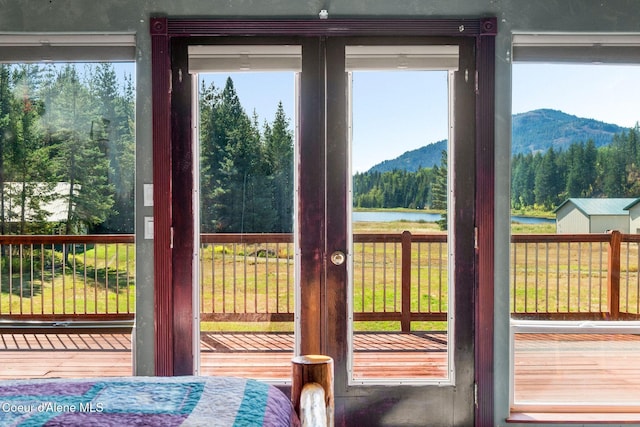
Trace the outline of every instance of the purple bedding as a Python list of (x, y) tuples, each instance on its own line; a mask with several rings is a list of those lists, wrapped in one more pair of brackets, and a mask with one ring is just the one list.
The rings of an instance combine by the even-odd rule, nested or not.
[(276, 387), (254, 380), (230, 377), (133, 377), (0, 381), (0, 426), (148, 426), (159, 427), (168, 426), (212, 426), (221, 427), (260, 426), (281, 427), (299, 426), (299, 421), (289, 399)]

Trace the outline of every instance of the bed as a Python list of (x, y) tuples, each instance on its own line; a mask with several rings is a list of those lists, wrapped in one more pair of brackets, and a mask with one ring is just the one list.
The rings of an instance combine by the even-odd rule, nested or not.
[(299, 426), (300, 422), (288, 397), (276, 387), (255, 380), (231, 377), (206, 377), (187, 376), (183, 377), (124, 377), (80, 379), (14, 380), (0, 382), (0, 426), (152, 426), (156, 427), (183, 426), (255, 426), (284, 427)]

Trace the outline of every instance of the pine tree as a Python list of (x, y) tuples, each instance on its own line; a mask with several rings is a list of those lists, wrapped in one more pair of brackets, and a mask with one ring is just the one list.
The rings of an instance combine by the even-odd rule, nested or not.
[(0, 234), (6, 234), (6, 223), (7, 216), (5, 202), (5, 189), (7, 180), (7, 176), (5, 170), (5, 165), (6, 147), (13, 143), (14, 134), (11, 119), (12, 106), (13, 96), (11, 88), (10, 73), (10, 67), (5, 64), (0, 64), (0, 195), (1, 199), (0, 204)]
[(602, 192), (605, 197), (622, 197), (625, 195), (626, 173), (626, 158), (622, 149), (617, 145), (613, 145), (600, 149), (600, 158), (599, 162), (602, 169)]
[(49, 213), (44, 210), (43, 204), (55, 198), (53, 191), (55, 183), (46, 182), (49, 177), (46, 151), (42, 145), (42, 139), (38, 124), (43, 111), (43, 107), (36, 94), (39, 83), (39, 66), (22, 64), (14, 67), (12, 74), (14, 96), (11, 111), (13, 127), (13, 143), (9, 145), (8, 155), (9, 165), (7, 172), (13, 187), (9, 193), (7, 198), (13, 206), (12, 212), (8, 212), (16, 224), (15, 231), (20, 234), (33, 233), (48, 233), (46, 220)]
[(549, 149), (542, 158), (541, 162), (536, 171), (534, 192), (535, 196), (535, 203), (549, 210), (558, 205), (560, 194), (564, 186), (562, 182), (558, 166), (556, 160), (557, 155), (553, 148)]
[(585, 186), (582, 193), (583, 197), (592, 197), (597, 181), (597, 149), (593, 140), (589, 139), (585, 147), (583, 164), (584, 170), (582, 171)]
[(92, 73), (90, 81), (91, 94), (95, 104), (96, 114), (91, 123), (90, 138), (108, 160), (108, 182), (113, 190), (114, 205), (104, 223), (100, 224), (99, 230), (120, 233), (133, 232), (134, 200), (135, 141), (134, 136), (134, 96), (133, 87), (130, 76), (125, 76), (120, 92), (114, 66), (109, 63), (101, 63), (96, 66)]
[(203, 114), (209, 113), (211, 117), (205, 118), (202, 140), (203, 181), (207, 181), (209, 195), (203, 195), (206, 211), (203, 216), (203, 229), (230, 232), (243, 232), (262, 231), (272, 229), (276, 217), (271, 207), (272, 194), (270, 178), (266, 174), (267, 168), (264, 158), (264, 147), (261, 143), (259, 131), (241, 106), (231, 78), (228, 78), (222, 92), (219, 96), (214, 93), (207, 94), (207, 99), (213, 99), (204, 110)]
[(201, 159), (200, 166), (200, 231), (204, 233), (210, 233), (216, 231), (215, 226), (215, 217), (214, 190), (216, 187), (215, 177), (216, 171), (219, 166), (219, 161), (218, 157), (222, 152), (216, 145), (215, 134), (216, 136), (215, 119), (216, 111), (219, 95), (217, 90), (213, 84), (206, 87), (203, 80), (200, 90), (200, 98), (199, 102), (200, 116), (200, 155)]
[(109, 161), (96, 142), (91, 139), (91, 124), (96, 116), (95, 106), (86, 86), (81, 83), (76, 68), (69, 64), (62, 68), (54, 86), (57, 90), (51, 99), (50, 112), (52, 162), (54, 165), (58, 180), (69, 183), (69, 191), (66, 197), (67, 207), (66, 234), (84, 233), (88, 228), (104, 222), (113, 204), (113, 188), (108, 182)]
[(586, 177), (584, 173), (586, 169), (586, 162), (584, 145), (582, 143), (578, 144), (572, 144), (566, 153), (567, 162), (565, 167), (566, 173), (566, 192), (568, 198), (585, 197), (588, 187)]
[(272, 177), (273, 185), (273, 209), (277, 213), (272, 232), (293, 232), (293, 196), (294, 184), (293, 179), (294, 175), (293, 164), (293, 136), (281, 102), (279, 102), (274, 120), (271, 126), (265, 125), (264, 133), (266, 160), (268, 165), (268, 176)]
[(435, 175), (433, 184), (431, 188), (431, 209), (443, 210), (442, 218), (436, 222), (441, 230), (448, 230), (448, 219), (447, 215), (448, 203), (448, 166), (447, 153), (444, 149), (441, 153), (441, 159), (440, 166), (433, 167)]

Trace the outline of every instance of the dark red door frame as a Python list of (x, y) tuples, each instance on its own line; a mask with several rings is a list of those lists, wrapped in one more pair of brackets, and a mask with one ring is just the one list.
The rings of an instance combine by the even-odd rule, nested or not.
[(153, 142), (153, 178), (154, 188), (153, 195), (154, 205), (153, 209), (154, 219), (154, 324), (155, 330), (154, 351), (155, 373), (162, 376), (173, 375), (174, 371), (173, 351), (174, 345), (173, 341), (174, 331), (172, 323), (174, 308), (172, 296), (173, 281), (171, 255), (172, 213), (171, 204), (172, 200), (171, 185), (171, 133), (170, 116), (171, 112), (170, 81), (171, 74), (170, 65), (169, 38), (166, 19), (151, 19), (152, 67), (152, 94), (153, 112), (152, 116)]
[(476, 388), (476, 426), (494, 426), (494, 251), (494, 222), (495, 142), (495, 36), (497, 32), (497, 21), (484, 21), (484, 30), (476, 39), (477, 94), (476, 101), (476, 209), (475, 216), (477, 235), (476, 256), (475, 305), (475, 366)]
[[(192, 182), (193, 166), (190, 162), (191, 131), (172, 134), (174, 125), (185, 129), (185, 119), (172, 115), (172, 106), (186, 106), (187, 99), (173, 99), (171, 90), (174, 84), (190, 84), (188, 73), (171, 63), (171, 48), (187, 38), (201, 36), (440, 36), (469, 37), (475, 39), (477, 82), (475, 127), (476, 131), (475, 224), (477, 235), (475, 270), (475, 367), (477, 390), (477, 405), (475, 421), (476, 426), (493, 425), (493, 338), (494, 160), (494, 78), (495, 38), (497, 27), (495, 18), (477, 19), (398, 19), (250, 20), (174, 19), (164, 17), (151, 19), (150, 25), (152, 53), (154, 226), (155, 371), (158, 376), (193, 373), (192, 348), (193, 308), (191, 302), (193, 237)], [(173, 236), (173, 225), (180, 225), (180, 236)], [(191, 225), (186, 224), (191, 216)]]

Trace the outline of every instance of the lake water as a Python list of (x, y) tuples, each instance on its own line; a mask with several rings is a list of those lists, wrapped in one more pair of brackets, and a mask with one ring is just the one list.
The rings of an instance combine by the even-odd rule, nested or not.
[[(435, 222), (441, 218), (441, 214), (423, 212), (389, 211), (359, 211), (357, 212), (353, 212), (353, 222), (382, 222), (399, 221), (403, 220), (408, 221), (416, 221)], [(529, 224), (548, 223), (555, 223), (555, 219), (540, 218), (520, 216), (512, 216), (512, 221)]]

